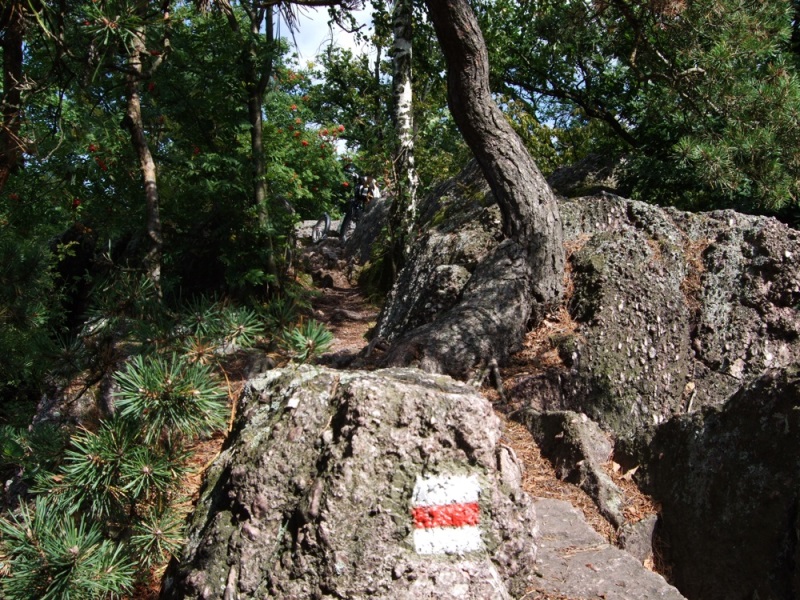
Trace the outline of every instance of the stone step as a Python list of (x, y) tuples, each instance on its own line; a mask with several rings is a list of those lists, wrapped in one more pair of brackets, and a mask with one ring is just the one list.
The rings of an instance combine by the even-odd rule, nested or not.
[(630, 554), (611, 545), (587, 524), (581, 512), (566, 501), (540, 498), (535, 501), (539, 533), (538, 539), (537, 570), (538, 580), (532, 592), (544, 593), (552, 597), (573, 599), (636, 600), (686, 600), (683, 596), (660, 575), (648, 570)]

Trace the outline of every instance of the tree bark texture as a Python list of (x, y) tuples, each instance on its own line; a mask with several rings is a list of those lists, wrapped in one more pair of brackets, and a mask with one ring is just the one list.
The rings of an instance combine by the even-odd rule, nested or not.
[(253, 39), (257, 39), (261, 34), (261, 28), (265, 30), (270, 49), (263, 68), (259, 67), (258, 51), (254, 42), (250, 44), (246, 58), (247, 64), (247, 80), (246, 84), (248, 97), (247, 101), (251, 132), (251, 148), (254, 191), (253, 201), (257, 211), (260, 224), (265, 226), (269, 216), (267, 208), (267, 189), (265, 159), (263, 143), (263, 103), (264, 93), (272, 73), (273, 59), (273, 51), (271, 47), (273, 42), (273, 6), (267, 8), (253, 7), (250, 13), (250, 32)]
[(521, 141), (494, 102), (490, 93), (488, 55), (482, 33), (467, 0), (425, 0), (448, 66), (448, 102), (456, 123), (474, 154), (490, 186), (502, 213), (505, 239), (476, 267), (456, 306), (435, 320), (404, 335), (393, 343), (386, 360), (390, 364), (417, 364), (426, 370), (443, 372), (462, 377), (494, 358), (501, 362), (519, 346), (529, 325), (536, 325), (560, 299), (563, 287), (564, 257), (562, 226), (555, 197)]
[(417, 200), (416, 196), (418, 181), (414, 160), (414, 134), (412, 80), (413, 37), (412, 22), (413, 4), (412, 0), (396, 0), (393, 12), (393, 94), (395, 127), (397, 138), (397, 149), (395, 157), (396, 189), (391, 211), (391, 227), (395, 249), (395, 254), (402, 258), (409, 254), (411, 236), (417, 213)]
[(141, 109), (140, 86), (143, 75), (142, 55), (146, 52), (144, 28), (135, 31), (131, 39), (132, 46), (128, 61), (129, 72), (126, 79), (127, 108), (124, 123), (130, 133), (132, 144), (138, 158), (143, 179), (146, 204), (146, 228), (148, 244), (144, 259), (144, 266), (148, 277), (160, 290), (161, 263), (163, 247), (162, 229), (157, 182), (157, 172), (155, 163), (146, 138)]

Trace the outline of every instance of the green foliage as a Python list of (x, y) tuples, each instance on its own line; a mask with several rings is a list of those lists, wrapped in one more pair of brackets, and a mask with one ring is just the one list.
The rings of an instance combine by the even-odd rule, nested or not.
[(31, 482), (40, 474), (52, 471), (60, 462), (65, 448), (68, 442), (68, 436), (64, 430), (49, 423), (40, 423), (28, 428), (17, 428), (10, 425), (0, 426), (0, 472), (19, 473), (26, 481)]
[[(392, 154), (394, 134), (391, 109), (391, 62), (380, 53), (391, 44), (391, 17), (384, 6), (373, 2), (373, 20), (375, 32), (370, 40), (363, 40), (380, 49), (374, 65), (368, 55), (355, 56), (351, 51), (331, 46), (318, 56), (319, 63), (313, 72), (317, 81), (310, 89), (308, 105), (319, 119), (344, 125), (347, 129), (342, 135), (353, 154), (353, 163), (357, 171), (375, 176), (386, 188), (395, 180)], [(444, 60), (436, 45), (420, 44), (414, 46), (413, 60), (414, 82), (413, 106), (415, 125), (415, 162), (422, 190), (458, 173), (469, 158), (470, 154), (447, 108), (445, 79), (440, 76), (445, 70)], [(435, 39), (435, 34), (421, 11), (417, 10), (414, 16), (415, 35), (420, 39)]]
[(310, 319), (299, 326), (285, 332), (283, 338), (283, 344), (297, 362), (304, 363), (317, 357), (329, 349), (333, 341), (333, 335), (324, 325), (312, 319)]
[(121, 476), (123, 466), (129, 459), (138, 442), (136, 432), (130, 424), (120, 420), (103, 422), (98, 432), (84, 431), (72, 437), (71, 447), (66, 453), (58, 488), (62, 508), (67, 512), (82, 510), (88, 511), (91, 517), (99, 521), (113, 517), (118, 520), (125, 513), (131, 498), (125, 496), (123, 489), (126, 483)]
[[(314, 219), (324, 212), (336, 213), (348, 197), (349, 181), (343, 170), (343, 164), (337, 155), (337, 148), (346, 137), (349, 128), (343, 122), (332, 120), (322, 125), (310, 107), (311, 99), (308, 93), (311, 75), (287, 66), (279, 69), (277, 78), (284, 86), (273, 90), (266, 97), (269, 120), (265, 127), (264, 134), (267, 149), (266, 170), (271, 192), (277, 198), (283, 199), (297, 212), (297, 216), (303, 219)], [(279, 214), (284, 208), (277, 204), (274, 209)]]
[[(359, 125), (313, 111), (311, 75), (285, 56), (287, 45), (230, 25), (219, 11), (198, 12), (193, 5), (179, 3), (167, 21), (156, 4), (113, 0), (91, 4), (68, 1), (57, 6), (45, 3), (26, 33), (24, 72), (33, 92), (23, 95), (25, 168), (13, 173), (0, 193), (0, 386), (4, 401), (30, 389), (32, 398), (40, 396), (43, 377), (66, 388), (69, 381), (89, 384), (116, 366), (121, 351), (133, 358), (117, 375), (116, 415), (72, 434), (43, 425), (27, 430), (28, 411), (4, 406), (15, 426), (0, 427), (0, 472), (29, 482), (36, 499), (0, 523), (1, 595), (8, 598), (108, 598), (130, 594), (134, 581), (168, 560), (183, 541), (179, 485), (187, 467), (187, 444), (224, 426), (229, 408), (217, 375), (228, 352), (256, 345), (294, 325), (305, 301), (298, 287), (286, 281), (296, 220), (337, 212), (352, 190), (338, 151)], [(161, 285), (142, 275), (142, 257), (150, 242), (145, 232), (145, 203), (139, 161), (122, 122), (127, 104), (126, 67), (134, 34), (144, 30), (143, 79), (138, 84), (145, 135), (158, 169), (158, 194), (164, 241)], [(248, 101), (248, 68), (264, 74), (273, 58), (275, 67), (266, 85), (263, 109), (266, 211), (252, 205), (255, 186)], [(329, 346), (332, 337), (321, 325), (307, 323), (286, 336), (299, 361), (310, 360)], [(81, 231), (91, 243), (84, 271), (58, 271), (83, 248), (63, 232)], [(65, 319), (64, 307), (85, 292), (89, 300)], [(179, 298), (226, 297), (226, 301), (194, 300), (186, 311)], [(234, 17), (245, 23), (247, 15), (234, 3)], [(229, 298), (256, 300), (244, 307)]]
[(121, 417), (138, 422), (143, 441), (150, 445), (156, 444), (165, 432), (169, 436), (176, 435), (189, 438), (210, 433), (225, 424), (225, 391), (217, 385), (208, 366), (187, 361), (184, 357), (173, 354), (168, 357), (133, 357), (125, 371), (115, 375), (120, 388), (116, 403)]
[(552, 128), (541, 125), (534, 113), (528, 111), (529, 107), (524, 103), (514, 98), (500, 98), (506, 117), (520, 137), (539, 168), (546, 175), (550, 174), (564, 160), (564, 156), (559, 156), (554, 142), (555, 132)]
[(379, 65), (377, 70), (366, 55), (354, 56), (352, 51), (330, 47), (318, 57), (319, 65), (314, 74), (318, 82), (310, 88), (308, 105), (314, 114), (326, 122), (341, 124), (345, 129), (340, 137), (345, 139), (348, 148), (356, 153), (355, 163), (360, 171), (379, 177), (390, 171), (390, 151), (385, 142), (391, 131), (391, 117), (386, 99), (392, 96), (388, 82), (375, 75), (383, 69), (385, 74), (386, 64)]
[[(64, 521), (77, 522), (75, 514), (87, 515), (92, 543), (97, 545), (99, 538), (119, 540), (114, 557), (138, 565), (131, 573), (146, 573), (152, 566), (163, 564), (182, 544), (182, 520), (173, 507), (178, 497), (178, 485), (185, 474), (187, 461), (186, 444), (199, 435), (206, 435), (224, 426), (227, 414), (225, 392), (217, 385), (209, 366), (173, 354), (132, 357), (127, 369), (115, 375), (120, 389), (117, 399), (117, 417), (102, 422), (96, 431), (82, 430), (72, 436), (62, 464), (52, 473), (38, 472), (36, 491), (49, 499), (46, 512), (38, 517), (43, 534), (51, 535), (47, 527), (61, 526)], [(64, 586), (74, 586), (78, 594), (89, 592), (79, 571), (64, 572)], [(12, 581), (26, 581), (30, 567), (26, 562), (11, 564)], [(10, 441), (2, 446), (12, 460), (20, 461), (20, 438), (9, 437)], [(101, 589), (114, 588), (114, 572), (109, 571), (109, 575), (95, 574)], [(2, 539), (0, 545), (12, 543), (7, 539)], [(215, 331), (227, 328), (212, 326)]]
[(176, 556), (184, 542), (183, 533), (183, 520), (169, 510), (152, 509), (140, 520), (135, 524), (130, 541), (131, 548), (140, 559), (141, 566), (146, 569), (162, 564), (171, 556)]
[(31, 509), (22, 504), (17, 515), (0, 518), (0, 550), (7, 576), (0, 582), (4, 597), (10, 600), (51, 600), (117, 598), (133, 590), (134, 567), (119, 545), (105, 538), (98, 523), (87, 522), (83, 517), (73, 518), (56, 509), (44, 496), (36, 499), (35, 508)]
[(752, 3), (733, 0), (664, 3), (650, 2), (565, 3), (549, 0), (521, 4), (503, 1), (483, 5), (481, 12), (497, 80), (507, 94), (527, 103), (537, 117), (570, 127), (588, 118), (605, 124), (605, 132), (591, 142), (594, 148), (626, 157), (625, 192), (646, 200), (697, 208), (732, 207), (749, 211), (771, 212), (797, 204), (800, 173), (796, 145), (800, 124), (798, 105), (800, 93), (796, 56), (790, 55), (791, 5), (780, 0)]
[[(141, 272), (115, 268), (109, 276), (97, 282), (91, 293), (92, 303), (88, 311), (81, 336), (85, 339), (93, 338), (97, 339), (129, 336), (149, 346), (157, 346), (164, 343), (163, 339), (170, 326), (170, 320), (165, 306), (159, 298), (158, 292), (152, 280)], [(76, 353), (77, 349), (73, 349), (72, 354)]]
[[(58, 298), (54, 291), (53, 256), (37, 237), (27, 238), (19, 234), (12, 217), (0, 231), (0, 392), (7, 388), (17, 388), (36, 384), (50, 364), (42, 359), (51, 349), (49, 330), (58, 323)], [(0, 221), (4, 218), (0, 208)], [(25, 224), (19, 224), (24, 230)]]
[(294, 299), (290, 297), (278, 297), (270, 302), (266, 308), (266, 318), (272, 331), (281, 332), (297, 321), (298, 315), (298, 307)]
[(252, 347), (266, 332), (262, 319), (254, 310), (232, 305), (203, 297), (190, 301), (181, 312), (183, 316), (182, 327), (191, 334), (189, 342), (190, 347), (198, 341), (206, 345), (227, 348), (238, 347), (243, 348)]

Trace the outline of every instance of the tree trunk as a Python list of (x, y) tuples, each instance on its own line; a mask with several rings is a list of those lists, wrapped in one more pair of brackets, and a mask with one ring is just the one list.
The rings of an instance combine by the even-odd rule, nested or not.
[(412, 97), (412, 18), (413, 4), (412, 0), (396, 0), (394, 7), (393, 18), (394, 39), (393, 44), (393, 91), (395, 127), (397, 138), (397, 149), (395, 157), (396, 188), (390, 215), (390, 226), (393, 239), (395, 261), (402, 261), (408, 254), (412, 239), (411, 235), (416, 218), (417, 206), (416, 194), (418, 182), (414, 161), (414, 131)]
[(563, 289), (564, 259), (562, 226), (555, 197), (522, 143), (492, 99), (489, 86), (488, 55), (481, 31), (467, 0), (425, 0), (448, 66), (448, 102), (455, 121), (475, 156), (493, 192), (502, 214), (505, 239), (478, 265), (463, 290), (458, 304), (433, 322), (407, 333), (394, 343), (387, 357), (389, 364), (415, 363), (425, 369), (463, 377), (494, 358), (501, 362), (519, 346), (529, 325), (536, 325), (559, 300)]
[(158, 192), (156, 166), (146, 138), (142, 117), (139, 87), (143, 76), (142, 55), (146, 52), (144, 28), (135, 30), (131, 39), (132, 49), (128, 59), (129, 72), (126, 77), (127, 110), (124, 124), (130, 132), (132, 145), (136, 153), (143, 178), (146, 203), (146, 226), (148, 245), (144, 259), (144, 266), (148, 278), (160, 289), (161, 264), (163, 244)]
[[(269, 215), (267, 208), (267, 188), (263, 138), (263, 96), (272, 73), (273, 49), (269, 50), (270, 54), (266, 59), (266, 66), (259, 70), (257, 48), (253, 41), (248, 50), (247, 63), (247, 76), (248, 110), (251, 132), (251, 154), (254, 190), (253, 202), (258, 214), (259, 223), (263, 226), (267, 223)], [(252, 15), (250, 23), (251, 35), (254, 40), (260, 37), (262, 26), (265, 30), (269, 46), (273, 41), (273, 7), (264, 8), (252, 7)]]
[(2, 190), (9, 176), (21, 166), (23, 146), (20, 136), (21, 97), (23, 69), (24, 13), (25, 2), (11, 2), (3, 8), (0, 23), (5, 32), (2, 38), (3, 60), (3, 79), (2, 122), (0, 133), (0, 190)]

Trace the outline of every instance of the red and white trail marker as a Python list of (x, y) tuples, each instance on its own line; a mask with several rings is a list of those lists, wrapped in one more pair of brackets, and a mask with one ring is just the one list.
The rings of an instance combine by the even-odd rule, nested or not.
[(480, 509), (479, 505), (480, 487), (477, 476), (443, 476), (418, 477), (412, 496), (411, 511), (414, 530), (413, 534), (415, 547), (418, 554), (461, 554), (483, 549), (479, 525), (480, 521)]

